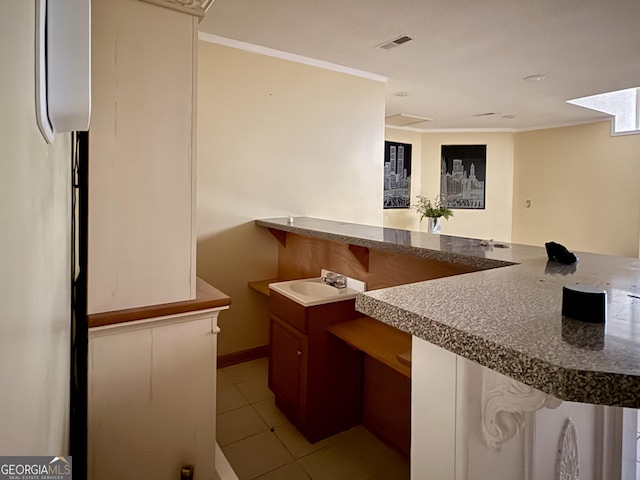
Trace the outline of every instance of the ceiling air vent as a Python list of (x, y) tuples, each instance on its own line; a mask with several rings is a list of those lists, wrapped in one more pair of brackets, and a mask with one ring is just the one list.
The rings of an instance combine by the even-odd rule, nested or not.
[(389, 41), (387, 41), (377, 46), (379, 48), (387, 50), (396, 47), (412, 40), (412, 38), (408, 36), (404, 35), (395, 38)]
[(395, 114), (397, 115), (387, 116), (386, 119), (385, 124), (389, 126), (407, 126), (411, 125), (414, 126), (417, 124), (425, 122), (433, 122), (434, 119), (412, 115), (404, 114)]

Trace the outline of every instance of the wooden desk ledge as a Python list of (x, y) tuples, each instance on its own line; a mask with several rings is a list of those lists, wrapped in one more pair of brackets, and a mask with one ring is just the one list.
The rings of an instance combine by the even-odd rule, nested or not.
[(248, 286), (254, 290), (269, 297), (270, 293), (269, 284), (279, 282), (280, 280), (276, 278), (272, 278), (274, 279), (269, 279), (265, 280), (248, 282)]
[(230, 297), (198, 277), (196, 285), (196, 298), (191, 300), (155, 305), (107, 312), (88, 315), (88, 324), (89, 328), (116, 324), (145, 319), (209, 309), (227, 306), (231, 303)]
[(367, 354), (407, 377), (411, 378), (411, 335), (369, 317), (362, 317), (354, 320), (332, 325), (327, 328), (329, 332), (346, 342), (350, 346)]

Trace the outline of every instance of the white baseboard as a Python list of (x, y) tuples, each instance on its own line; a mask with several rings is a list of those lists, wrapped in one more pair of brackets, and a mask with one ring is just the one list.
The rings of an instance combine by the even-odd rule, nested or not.
[(216, 470), (219, 480), (239, 480), (228, 461), (224, 454), (216, 442), (215, 455), (215, 464)]

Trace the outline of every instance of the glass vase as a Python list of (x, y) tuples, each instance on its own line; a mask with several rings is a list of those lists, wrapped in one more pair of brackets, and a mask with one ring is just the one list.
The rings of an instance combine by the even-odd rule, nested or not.
[(433, 234), (440, 234), (441, 230), (441, 217), (428, 217), (427, 220), (428, 220), (427, 227), (427, 232)]

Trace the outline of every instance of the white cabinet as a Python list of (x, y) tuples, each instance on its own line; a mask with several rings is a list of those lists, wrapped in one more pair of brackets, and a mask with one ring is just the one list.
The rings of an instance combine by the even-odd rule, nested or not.
[(172, 480), (179, 478), (180, 466), (187, 464), (194, 465), (196, 478), (206, 480), (215, 478), (215, 408), (217, 315), (222, 308), (93, 328), (89, 333), (89, 414), (88, 418), (89, 450), (88, 477), (93, 480), (137, 480), (141, 479)]
[(412, 421), (411, 478), (418, 480), (548, 480), (576, 478), (583, 480), (635, 480), (636, 410), (598, 405), (562, 401), (413, 336), (412, 353)]
[(197, 52), (197, 18), (189, 14), (138, 1), (126, 0), (92, 0), (92, 117), (89, 140), (88, 302), (88, 313), (92, 314), (194, 299), (196, 290), (195, 263), (195, 115)]

